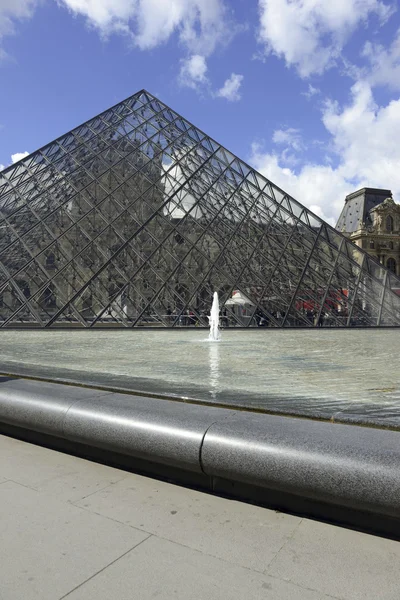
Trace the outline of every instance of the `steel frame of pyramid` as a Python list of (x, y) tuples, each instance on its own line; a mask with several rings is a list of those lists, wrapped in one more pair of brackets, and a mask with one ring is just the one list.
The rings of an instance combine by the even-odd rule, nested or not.
[(31, 325), (46, 327), (61, 325), (92, 327), (112, 324), (127, 327), (143, 325), (206, 325), (213, 292), (219, 291), (223, 326), (313, 327), (318, 326), (400, 326), (400, 280), (325, 222), (152, 95), (144, 89), (11, 166), (0, 173), (0, 327)]

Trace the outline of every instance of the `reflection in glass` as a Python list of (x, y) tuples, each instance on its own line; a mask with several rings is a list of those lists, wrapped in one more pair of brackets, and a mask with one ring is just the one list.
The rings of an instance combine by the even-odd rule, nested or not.
[[(340, 327), (400, 325), (400, 281), (395, 275), (397, 264), (380, 265), (325, 222), (147, 92), (143, 90), (11, 166), (0, 172), (0, 327), (16, 326), (26, 322), (48, 327), (64, 324), (92, 327), (111, 325), (123, 327), (207, 327), (209, 308), (215, 290), (219, 293), (222, 327)], [(387, 230), (393, 230), (393, 223), (386, 221)]]

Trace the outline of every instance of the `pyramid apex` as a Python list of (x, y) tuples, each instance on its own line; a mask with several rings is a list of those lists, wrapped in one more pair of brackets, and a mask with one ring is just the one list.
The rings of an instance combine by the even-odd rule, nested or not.
[[(0, 327), (28, 325), (47, 327), (57, 324), (90, 327), (113, 324), (123, 327), (144, 326), (207, 325), (207, 314), (214, 291), (220, 294), (224, 320), (231, 326), (314, 327), (325, 325), (339, 327), (393, 325), (400, 326), (400, 299), (392, 289), (400, 288), (400, 281), (340, 233), (144, 88), (106, 109), (2, 172), (0, 185), (1, 264), (4, 273), (0, 295)], [(346, 205), (353, 220), (360, 213), (361, 197), (376, 196), (377, 190), (367, 188), (356, 194)], [(386, 189), (378, 195), (381, 201), (392, 194)], [(231, 290), (240, 290), (231, 297)]]

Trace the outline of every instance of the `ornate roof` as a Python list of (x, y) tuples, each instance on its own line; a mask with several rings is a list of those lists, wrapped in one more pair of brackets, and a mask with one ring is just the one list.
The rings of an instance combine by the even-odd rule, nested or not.
[(336, 227), (339, 232), (352, 233), (364, 227), (372, 225), (372, 219), (369, 212), (379, 205), (387, 199), (391, 199), (392, 193), (390, 190), (371, 188), (363, 188), (346, 196), (345, 204), (339, 217)]

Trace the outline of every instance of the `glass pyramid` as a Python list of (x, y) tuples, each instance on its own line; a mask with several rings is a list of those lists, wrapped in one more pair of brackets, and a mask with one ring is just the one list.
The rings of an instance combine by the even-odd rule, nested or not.
[(214, 290), (219, 292), (223, 326), (316, 327), (400, 325), (400, 280), (337, 231), (146, 91), (141, 91), (0, 172), (0, 327), (27, 325), (46, 327), (66, 325), (88, 327), (111, 325), (130, 327), (147, 325), (172, 326), (206, 325)]

